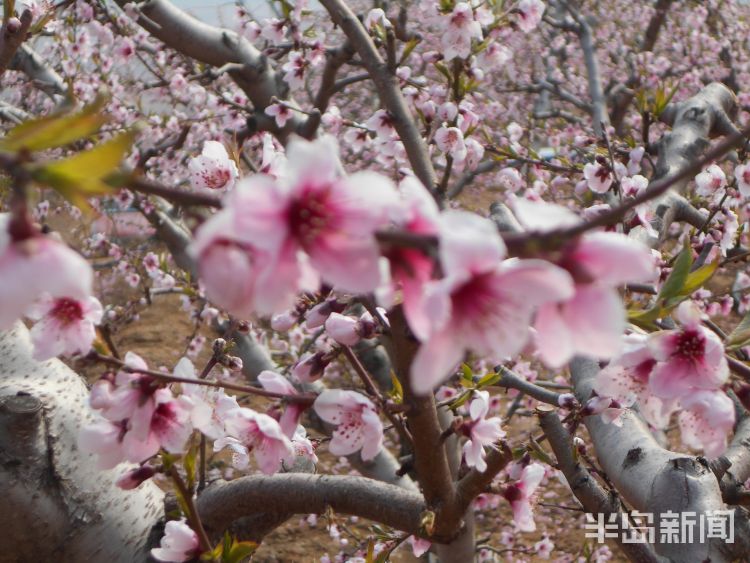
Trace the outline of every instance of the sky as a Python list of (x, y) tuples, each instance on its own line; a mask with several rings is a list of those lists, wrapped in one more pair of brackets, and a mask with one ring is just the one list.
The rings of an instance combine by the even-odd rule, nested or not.
[[(191, 13), (200, 19), (209, 23), (229, 24), (234, 16), (234, 8), (236, 4), (233, 0), (172, 0), (176, 5)], [(245, 0), (244, 4), (260, 16), (268, 16), (268, 12), (267, 3), (263, 0)]]

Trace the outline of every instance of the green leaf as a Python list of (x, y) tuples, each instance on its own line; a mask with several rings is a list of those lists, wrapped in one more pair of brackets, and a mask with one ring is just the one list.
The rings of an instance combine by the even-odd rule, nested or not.
[(692, 252), (690, 247), (686, 246), (677, 258), (670, 274), (662, 286), (657, 297), (657, 302), (665, 302), (670, 299), (679, 296), (687, 281), (692, 263)]
[(719, 260), (717, 260), (712, 263), (706, 264), (692, 272), (690, 272), (680, 293), (681, 296), (688, 296), (701, 287), (711, 278), (719, 266)]
[(471, 368), (467, 363), (463, 363), (461, 367), (462, 374), (460, 382), (463, 387), (473, 387), (474, 385), (473, 373)]
[(135, 136), (135, 131), (131, 131), (119, 135), (108, 141), (89, 150), (75, 154), (65, 159), (41, 164), (31, 170), (31, 174), (34, 180), (52, 187), (76, 205), (80, 206), (85, 203), (85, 198), (112, 192), (114, 187), (105, 182), (105, 178), (115, 171), (129, 151)]
[(28, 151), (37, 151), (65, 146), (72, 143), (89, 137), (100, 130), (109, 119), (100, 112), (107, 102), (107, 97), (100, 96), (93, 103), (74, 114), (55, 114), (38, 119), (27, 121), (13, 128), (5, 137), (0, 140), (0, 149), (7, 152)]
[(406, 61), (416, 47), (422, 40), (419, 38), (411, 38), (406, 44), (402, 53), (400, 61), (402, 64)]
[(365, 559), (365, 563), (374, 563), (374, 541), (370, 538), (368, 541), (367, 550)]
[(750, 343), (750, 311), (747, 311), (742, 320), (728, 336), (727, 339), (727, 347), (733, 349), (741, 348)]
[(194, 490), (198, 453), (198, 444), (193, 444), (183, 458), (183, 464), (186, 473), (188, 490)]
[(258, 544), (250, 541), (240, 542), (235, 541), (227, 554), (223, 554), (222, 559), (222, 563), (239, 563), (247, 558), (257, 550)]
[(493, 385), (498, 382), (501, 378), (501, 374), (497, 372), (491, 372), (486, 375), (478, 381), (477, 386), (479, 388), (486, 386)]
[(392, 388), (389, 393), (391, 398), (395, 403), (399, 404), (403, 403), (403, 388), (399, 380), (393, 371), (391, 371), (391, 376)]
[(554, 467), (555, 463), (543, 449), (537, 441), (530, 437), (529, 448), (529, 452), (531, 456), (540, 461), (550, 466)]
[(462, 393), (452, 402), (447, 406), (451, 409), (454, 410), (466, 403), (471, 396), (471, 390), (467, 390)]
[(435, 68), (447, 79), (449, 83), (452, 81), (452, 76), (450, 72), (444, 64), (439, 62), (435, 62)]
[(628, 310), (628, 320), (629, 322), (647, 330), (655, 328), (654, 322), (663, 315), (661, 307), (656, 306), (646, 310)]

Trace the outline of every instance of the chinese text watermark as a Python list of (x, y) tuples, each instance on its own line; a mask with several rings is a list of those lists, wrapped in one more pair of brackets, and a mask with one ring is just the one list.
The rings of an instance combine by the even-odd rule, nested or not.
[(635, 511), (628, 513), (608, 514), (586, 514), (586, 538), (594, 538), (601, 544), (607, 539), (619, 539), (624, 543), (655, 543), (657, 539), (661, 543), (685, 544), (702, 543), (712, 539), (720, 539), (727, 543), (734, 543), (734, 510), (717, 510), (703, 513), (689, 512), (678, 513), (670, 511), (656, 515)]

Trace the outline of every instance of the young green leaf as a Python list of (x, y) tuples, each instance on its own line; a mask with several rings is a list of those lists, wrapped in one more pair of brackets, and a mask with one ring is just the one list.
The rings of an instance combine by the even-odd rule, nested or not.
[(22, 123), (14, 128), (0, 140), (0, 150), (8, 152), (16, 152), (21, 150), (32, 151), (39, 151), (52, 148), (62, 147), (89, 137), (99, 131), (108, 120), (101, 112), (107, 101), (106, 97), (100, 96), (91, 105), (84, 107), (81, 111), (74, 114), (55, 114)]

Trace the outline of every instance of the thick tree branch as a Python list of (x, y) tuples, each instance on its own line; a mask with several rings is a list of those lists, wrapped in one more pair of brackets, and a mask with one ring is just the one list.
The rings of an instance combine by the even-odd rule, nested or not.
[[(245, 39), (234, 32), (209, 25), (194, 18), (174, 5), (168, 0), (147, 0), (139, 4), (140, 17), (137, 22), (152, 35), (168, 46), (191, 58), (219, 68), (229, 64), (227, 72), (245, 93), (258, 111), (262, 111), (276, 99), (287, 99), (288, 90), (279, 73), (274, 70), (269, 59)], [(296, 112), (279, 135), (283, 138), (290, 132), (297, 130), (304, 122)], [(127, 4), (127, 0), (116, 0), (121, 7)]]
[(615, 521), (620, 527), (617, 539), (618, 546), (632, 562), (655, 563), (665, 560), (655, 554), (649, 544), (627, 543), (622, 541), (622, 533), (625, 529), (621, 524), (623, 514), (619, 500), (615, 495), (608, 493), (579, 461), (575, 456), (571, 437), (554, 410), (539, 410), (540, 424), (557, 460), (558, 467), (563, 473), (573, 493), (587, 512), (591, 514), (617, 515)]
[(363, 477), (290, 473), (270, 476), (247, 476), (228, 482), (218, 482), (210, 486), (202, 493), (197, 502), (198, 509), (207, 531), (215, 536), (220, 534), (239, 518), (255, 514), (271, 506), (293, 514), (325, 513), (329, 508), (337, 513), (360, 516), (412, 534), (424, 535), (421, 526), (422, 515), (426, 509), (422, 496), (399, 487)]

